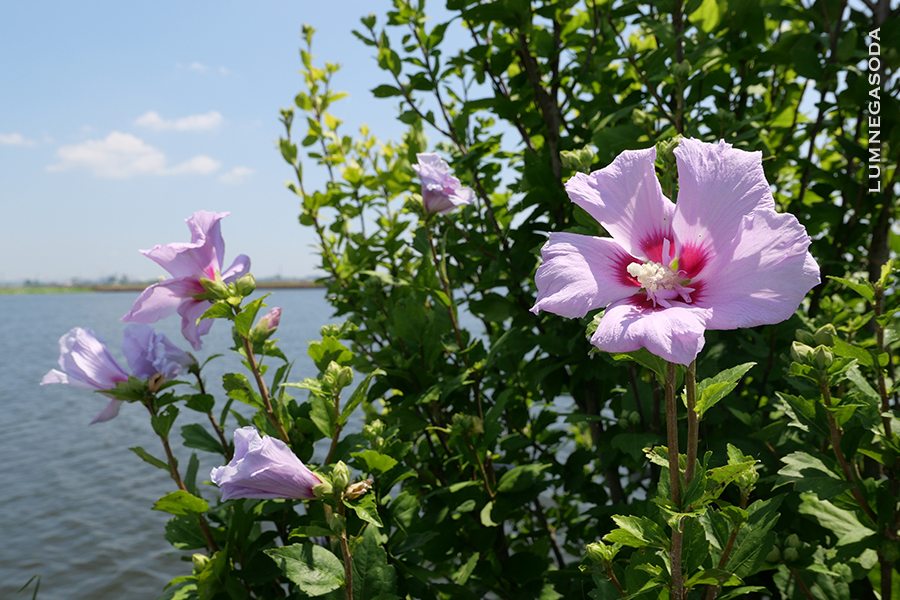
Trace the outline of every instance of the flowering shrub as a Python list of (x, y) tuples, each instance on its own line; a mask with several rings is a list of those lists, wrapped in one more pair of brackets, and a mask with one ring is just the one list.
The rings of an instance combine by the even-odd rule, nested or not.
[[(246, 256), (222, 273), (221, 214), (200, 212), (188, 219), (193, 241), (146, 251), (174, 277), (143, 292), (125, 319), (149, 323), (178, 312), (185, 338), (195, 349), (215, 318), (228, 321), (247, 372), (224, 375), (225, 400), (206, 393), (202, 364), (184, 362), (154, 333), (135, 331), (130, 378), (90, 333), (75, 329), (62, 341), (61, 368), (44, 381), (75, 384), (146, 408), (166, 459), (135, 447), (142, 460), (167, 472), (177, 489), (153, 506), (172, 515), (165, 539), (193, 555), (191, 572), (175, 578), (162, 598), (456, 598), (557, 599), (898, 598), (898, 464), (900, 424), (895, 386), (898, 304), (890, 252), (895, 189), (865, 195), (863, 99), (852, 92), (865, 51), (863, 39), (875, 16), (855, 9), (752, 3), (659, 6), (449, 2), (457, 20), (430, 26), (421, 7), (398, 0), (383, 28), (373, 14), (356, 34), (376, 55), (387, 80), (373, 95), (398, 101), (408, 132), (401, 143), (379, 143), (365, 127), (353, 138), (331, 112), (340, 95), (329, 87), (338, 66), (314, 67), (309, 26), (301, 56), (306, 87), (280, 115), (285, 129), (279, 150), (294, 171), (301, 225), (316, 231), (327, 296), (344, 325), (324, 327), (308, 349), (318, 373), (298, 377), (273, 338), (280, 310), (258, 317), (266, 298), (249, 299), (255, 286)], [(210, 424), (181, 427), (185, 446), (218, 455), (209, 485), (194, 459), (183, 469), (172, 457), (169, 434), (182, 409), (205, 413)], [(462, 22), (473, 45), (451, 56), (444, 34)], [(813, 119), (802, 116), (799, 103), (810, 80), (822, 97)], [(309, 190), (302, 173), (317, 163), (331, 176), (324, 190)], [(239, 423), (231, 444), (221, 422)]]

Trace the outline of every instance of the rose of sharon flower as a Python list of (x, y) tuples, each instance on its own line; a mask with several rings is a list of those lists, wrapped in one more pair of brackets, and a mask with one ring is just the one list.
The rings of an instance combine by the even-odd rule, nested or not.
[[(59, 365), (63, 371), (51, 370), (42, 378), (41, 385), (61, 383), (75, 388), (96, 391), (115, 389), (118, 382), (127, 381), (128, 375), (119, 365), (110, 353), (104, 342), (90, 329), (75, 327), (59, 339), (60, 351)], [(115, 417), (118, 413), (122, 402), (114, 399), (89, 424), (107, 421)]]
[(760, 152), (740, 151), (721, 140), (718, 145), (685, 138), (676, 150), (679, 186), (677, 204), (664, 197), (654, 169), (655, 148), (623, 152), (607, 167), (589, 175), (577, 174), (565, 185), (570, 198), (603, 225), (612, 239), (553, 232), (542, 250), (543, 263), (536, 273), (538, 296), (532, 311), (546, 310), (565, 317), (582, 317), (590, 310), (607, 307), (590, 343), (607, 352), (630, 352), (642, 347), (670, 362), (689, 365), (703, 348), (705, 330), (733, 329), (781, 322), (792, 315), (808, 291), (820, 282), (818, 265), (807, 250), (811, 240), (794, 215), (776, 213), (774, 200), (762, 168)]
[(238, 498), (273, 499), (314, 499), (313, 487), (323, 482), (306, 467), (282, 441), (268, 436), (260, 436), (255, 428), (247, 426), (236, 430), (234, 434), (235, 453), (230, 463), (224, 466), (213, 468), (211, 472), (211, 479), (222, 491), (222, 500)]
[(193, 297), (206, 292), (200, 283), (201, 279), (215, 280), (218, 272), (225, 283), (231, 283), (249, 271), (250, 261), (246, 255), (239, 255), (229, 268), (223, 271), (225, 245), (221, 234), (219, 221), (230, 213), (198, 211), (186, 220), (192, 235), (191, 243), (174, 243), (140, 251), (168, 271), (174, 278), (150, 286), (140, 295), (131, 309), (121, 320), (143, 323), (153, 323), (176, 312), (182, 316), (182, 333), (196, 351), (202, 348), (201, 337), (210, 331), (212, 319), (196, 322), (212, 303), (208, 300), (198, 300)]
[(167, 381), (173, 379), (195, 362), (194, 358), (174, 345), (164, 334), (158, 333), (150, 326), (138, 323), (134, 323), (126, 327), (121, 347), (134, 376), (147, 380), (160, 373)]
[(429, 213), (447, 214), (458, 206), (472, 204), (475, 200), (475, 194), (472, 189), (462, 186), (460, 180), (451, 174), (449, 165), (435, 153), (418, 153), (417, 158), (418, 164), (411, 166), (421, 178), (422, 184), (422, 195), (425, 208)]

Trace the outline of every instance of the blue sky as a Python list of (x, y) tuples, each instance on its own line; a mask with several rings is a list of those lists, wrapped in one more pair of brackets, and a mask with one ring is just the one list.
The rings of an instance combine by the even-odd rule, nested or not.
[[(399, 138), (396, 99), (377, 100), (367, 91), (385, 81), (373, 58), (373, 51), (350, 34), (363, 16), (373, 11), (382, 20), (391, 3), (383, 0), (283, 1), (160, 1), (141, 4), (117, 1), (70, 1), (0, 2), (0, 221), (3, 225), (0, 237), (0, 281), (91, 279), (122, 275), (152, 280), (166, 272), (137, 251), (161, 243), (190, 240), (183, 220), (198, 209), (232, 213), (223, 223), (227, 264), (241, 252), (251, 257), (256, 277), (300, 277), (315, 274), (314, 238), (296, 222), (298, 201), (284, 186), (292, 174), (274, 147), (281, 132), (278, 108), (290, 105), (303, 84), (298, 73), (302, 23), (315, 26), (314, 52), (320, 65), (326, 60), (345, 65), (335, 79), (335, 88), (351, 92), (333, 111), (354, 131), (365, 121), (379, 138)], [(307, 164), (307, 185), (316, 187), (323, 179)]]

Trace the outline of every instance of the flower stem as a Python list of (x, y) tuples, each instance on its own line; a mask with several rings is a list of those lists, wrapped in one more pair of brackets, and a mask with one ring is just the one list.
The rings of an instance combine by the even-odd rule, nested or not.
[[(668, 362), (665, 386), (665, 396), (667, 436), (671, 499), (676, 508), (680, 510), (682, 502), (681, 491), (681, 475), (679, 461), (679, 451), (677, 417), (676, 388), (677, 369), (674, 363)], [(672, 537), (670, 551), (671, 577), (672, 592), (671, 600), (683, 600), (684, 596), (682, 566), (682, 557), (683, 533), (678, 522), (672, 529)]]
[(696, 403), (696, 361), (693, 361), (685, 373), (685, 381), (687, 404), (687, 446), (686, 465), (684, 478), (686, 486), (690, 484), (694, 476), (697, 457), (699, 438), (699, 417), (695, 409)]
[[(344, 560), (345, 574), (345, 583), (344, 590), (345, 600), (353, 600), (353, 579), (352, 558), (347, 537), (346, 530), (343, 530), (339, 537), (339, 542)], [(343, 504), (338, 504), (338, 511), (341, 516), (345, 516), (345, 509)]]
[[(227, 441), (224, 436), (224, 434), (215, 417), (211, 409), (206, 413), (222, 445), (226, 459), (229, 463), (233, 456), (233, 453)], [(205, 385), (203, 380), (199, 371), (195, 373), (197, 379), (200, 393), (206, 395)]]
[(260, 394), (263, 401), (266, 416), (272, 424), (282, 441), (289, 444), (289, 439), (287, 433), (275, 414), (273, 409), (269, 392), (261, 373), (249, 340), (246, 336), (240, 335), (243, 344), (250, 369), (255, 377)]

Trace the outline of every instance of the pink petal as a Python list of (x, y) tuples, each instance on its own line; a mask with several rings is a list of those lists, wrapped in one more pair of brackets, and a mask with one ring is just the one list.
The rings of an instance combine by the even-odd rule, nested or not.
[(182, 317), (182, 333), (185, 338), (191, 345), (193, 349), (198, 351), (202, 349), (202, 344), (201, 337), (209, 333), (213, 323), (213, 319), (208, 319), (201, 321), (198, 326), (197, 321), (213, 303), (205, 300), (190, 300), (184, 302), (179, 306), (177, 311)]
[(225, 248), (220, 227), (220, 220), (229, 214), (199, 211), (186, 220), (192, 235), (192, 241), (188, 243), (173, 243), (166, 245), (158, 245), (151, 249), (140, 252), (155, 261), (175, 277), (206, 277), (211, 278), (216, 270), (220, 270)]
[(204, 291), (198, 279), (180, 278), (167, 280), (150, 286), (141, 293), (129, 312), (119, 320), (126, 322), (154, 323), (174, 313), (181, 303)]
[(644, 300), (636, 296), (615, 303), (607, 308), (590, 342), (602, 351), (617, 353), (634, 351), (644, 347), (652, 353), (670, 362), (687, 365), (696, 359), (704, 344), (705, 323), (712, 312), (707, 308), (674, 306), (667, 308), (654, 308), (647, 306)]
[(581, 318), (591, 310), (604, 307), (610, 303), (634, 295), (641, 286), (626, 272), (627, 265), (637, 261), (613, 240), (566, 233), (551, 233), (548, 241), (542, 249), (543, 264), (538, 268), (535, 279), (538, 290), (538, 297), (531, 311), (537, 314), (541, 309), (567, 318)]
[(221, 273), (222, 278), (227, 284), (241, 277), (250, 271), (250, 258), (243, 254), (238, 256), (227, 270)]
[(731, 329), (778, 323), (791, 317), (809, 291), (820, 282), (819, 268), (807, 249), (811, 239), (793, 214), (780, 214), (770, 210), (759, 210), (743, 219), (738, 236), (729, 248), (720, 250), (711, 260), (698, 281), (703, 287), (701, 294), (695, 295), (698, 306), (711, 308), (712, 315), (707, 325), (708, 329)]
[(113, 399), (108, 404), (90, 423), (90, 425), (101, 422), (109, 421), (117, 416), (123, 402), (118, 400)]
[(644, 150), (631, 150), (622, 152), (610, 165), (589, 175), (577, 174), (566, 183), (566, 190), (571, 199), (595, 218), (630, 255), (646, 259), (658, 260), (651, 255), (654, 248), (661, 248), (662, 238), (672, 238), (672, 218), (675, 208), (671, 202), (663, 196), (654, 165), (656, 154), (655, 147)]
[(717, 252), (730, 245), (738, 231), (743, 217), (758, 209), (774, 210), (774, 200), (762, 167), (761, 152), (748, 152), (736, 149), (724, 141), (715, 144), (707, 143), (694, 139), (684, 139), (675, 150), (678, 172), (679, 189), (675, 211), (673, 227), (681, 247), (689, 247), (699, 256)]

